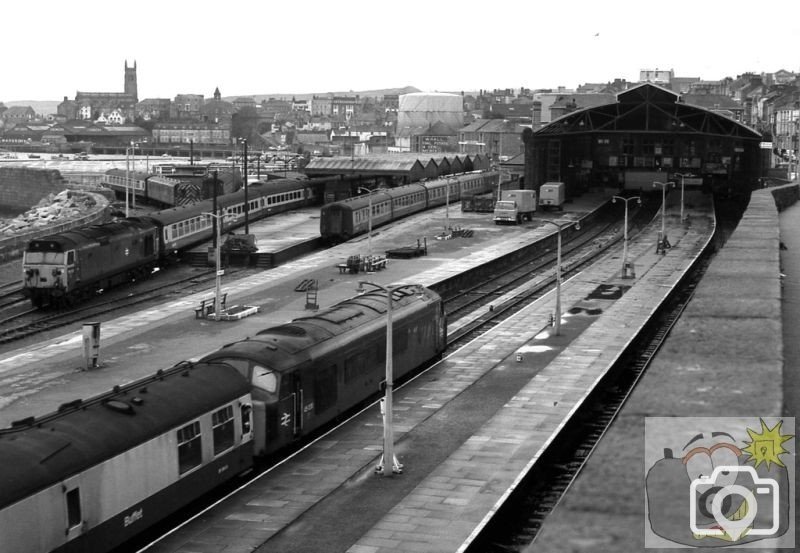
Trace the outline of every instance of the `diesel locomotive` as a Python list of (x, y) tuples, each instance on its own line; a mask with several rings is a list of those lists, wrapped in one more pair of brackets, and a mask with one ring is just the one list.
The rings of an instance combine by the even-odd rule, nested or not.
[[(179, 251), (211, 239), (213, 231), (213, 199), (112, 222), (85, 227), (42, 237), (29, 242), (23, 255), (23, 291), (35, 306), (68, 304), (81, 301), (118, 284), (144, 278), (151, 274), (154, 268), (175, 257)], [(263, 183), (253, 183), (248, 186), (249, 218), (253, 220), (319, 202), (320, 196), (319, 190), (304, 181), (282, 179)], [(244, 190), (218, 197), (217, 208), (223, 212), (227, 229), (244, 225), (245, 208)]]

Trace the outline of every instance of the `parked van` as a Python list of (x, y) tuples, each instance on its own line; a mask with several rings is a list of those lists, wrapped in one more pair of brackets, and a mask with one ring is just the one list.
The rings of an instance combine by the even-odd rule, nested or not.
[(561, 210), (563, 211), (563, 205), (565, 201), (565, 183), (561, 182), (548, 182), (541, 185), (539, 192), (539, 205), (543, 208), (551, 208)]
[(507, 190), (501, 191), (501, 198), (495, 205), (493, 221), (494, 219), (495, 224), (506, 223), (518, 224), (526, 218), (531, 221), (536, 208), (536, 192), (533, 190), (520, 190)]

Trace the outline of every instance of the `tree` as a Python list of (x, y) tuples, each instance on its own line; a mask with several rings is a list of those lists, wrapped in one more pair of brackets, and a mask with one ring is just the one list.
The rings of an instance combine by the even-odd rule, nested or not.
[(259, 120), (258, 115), (255, 108), (251, 106), (245, 106), (232, 116), (232, 122), (231, 133), (233, 137), (238, 138), (252, 139), (256, 133)]

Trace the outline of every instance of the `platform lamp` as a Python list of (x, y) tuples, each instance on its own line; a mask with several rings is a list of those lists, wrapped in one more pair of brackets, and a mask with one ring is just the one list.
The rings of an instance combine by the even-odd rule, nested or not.
[(373, 206), (372, 201), (372, 195), (375, 190), (370, 190), (364, 187), (358, 187), (357, 191), (361, 192), (362, 191), (366, 192), (369, 195), (368, 200), (369, 204), (368, 209), (369, 209), (368, 220), (368, 256), (372, 257), (372, 245), (371, 241), (372, 237), (372, 210)]
[(562, 246), (561, 233), (562, 229), (567, 228), (574, 225), (576, 230), (580, 230), (580, 221), (570, 221), (562, 222), (543, 219), (542, 222), (557, 226), (557, 249), (556, 272), (556, 302), (554, 324), (554, 335), (560, 335), (561, 307), (561, 264)]
[(628, 202), (635, 199), (640, 206), (642, 203), (640, 196), (624, 197), (616, 195), (612, 197), (612, 203), (616, 203), (616, 200), (620, 200), (624, 202), (625, 206), (624, 215), (623, 260), (622, 270), (621, 274), (622, 278), (627, 278), (627, 266), (628, 244)]
[(691, 174), (673, 173), (674, 175), (681, 178), (681, 199), (680, 218), (681, 224), (684, 220), (684, 184), (685, 178), (693, 178), (695, 175)]
[[(394, 443), (392, 414), (393, 404), (393, 295), (398, 291), (404, 289), (413, 290), (419, 298), (424, 297), (423, 286), (419, 284), (398, 284), (385, 286), (369, 281), (359, 281), (357, 292), (362, 295), (367, 292), (365, 286), (369, 285), (386, 293), (387, 303), (387, 319), (385, 373), (385, 390), (383, 416), (384, 427), (383, 438), (383, 455), (375, 471), (389, 477), (395, 473), (402, 473), (403, 466), (398, 462), (394, 453)], [(387, 464), (391, 464), (392, 469), (387, 471)]]
[(224, 210), (219, 213), (202, 212), (202, 214), (209, 217), (213, 217), (216, 223), (216, 233), (215, 262), (216, 268), (215, 289), (215, 297), (214, 306), (215, 320), (221, 320), (221, 277), (224, 272), (221, 267), (221, 229), (225, 215)]
[(443, 235), (447, 235), (449, 231), (450, 227), (449, 220), (449, 200), (450, 192), (449, 194), (451, 180), (459, 184), (459, 180), (455, 177), (447, 176), (445, 180), (446, 182), (446, 200), (445, 223)]
[(244, 159), (243, 163), (244, 183), (244, 209), (245, 223), (244, 232), (247, 236), (249, 233), (249, 212), (248, 189), (248, 166), (247, 168), (248, 160), (248, 144), (246, 138), (240, 139), (243, 144), (243, 155)]
[(659, 246), (663, 252), (665, 248), (666, 239), (665, 228), (665, 211), (666, 207), (665, 203), (666, 195), (666, 191), (667, 187), (674, 183), (668, 182), (663, 182), (653, 181), (653, 188), (656, 188), (657, 186), (661, 186), (662, 192), (662, 203), (661, 210), (662, 214), (661, 221), (661, 240)]

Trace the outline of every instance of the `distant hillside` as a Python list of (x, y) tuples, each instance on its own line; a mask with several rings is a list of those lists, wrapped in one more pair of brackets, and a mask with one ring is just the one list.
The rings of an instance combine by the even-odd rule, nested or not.
[(257, 94), (253, 95), (241, 94), (223, 98), (227, 101), (232, 101), (239, 97), (253, 97), (257, 103), (270, 98), (274, 98), (290, 100), (293, 97), (298, 100), (310, 100), (315, 95), (319, 96), (331, 94), (338, 96), (353, 96), (357, 95), (361, 97), (369, 96), (370, 97), (381, 97), (390, 94), (396, 94), (400, 95), (409, 93), (420, 92), (420, 90), (412, 86), (408, 86), (400, 88), (395, 88), (361, 91), (343, 91), (304, 93), (285, 93)]
[[(251, 95), (243, 94), (225, 97), (225, 101), (232, 101), (238, 97), (253, 97), (257, 103), (270, 98), (281, 98), (289, 100), (294, 97), (298, 100), (310, 100), (315, 94), (316, 96), (331, 94), (339, 96), (351, 96), (358, 95), (361, 97), (381, 97), (387, 94), (396, 94), (400, 95), (409, 93), (420, 92), (420, 90), (412, 86), (407, 86), (400, 88), (393, 88), (377, 90), (357, 91), (318, 92), (312, 93), (284, 93), (262, 94)], [(6, 107), (19, 106), (29, 106), (33, 108), (36, 113), (42, 115), (55, 114), (61, 101), (29, 101), (21, 100), (19, 101), (1, 101)]]
[(19, 106), (30, 106), (38, 114), (42, 115), (55, 114), (57, 111), (57, 107), (62, 101), (28, 101), (23, 100), (19, 101), (1, 101), (6, 107)]

